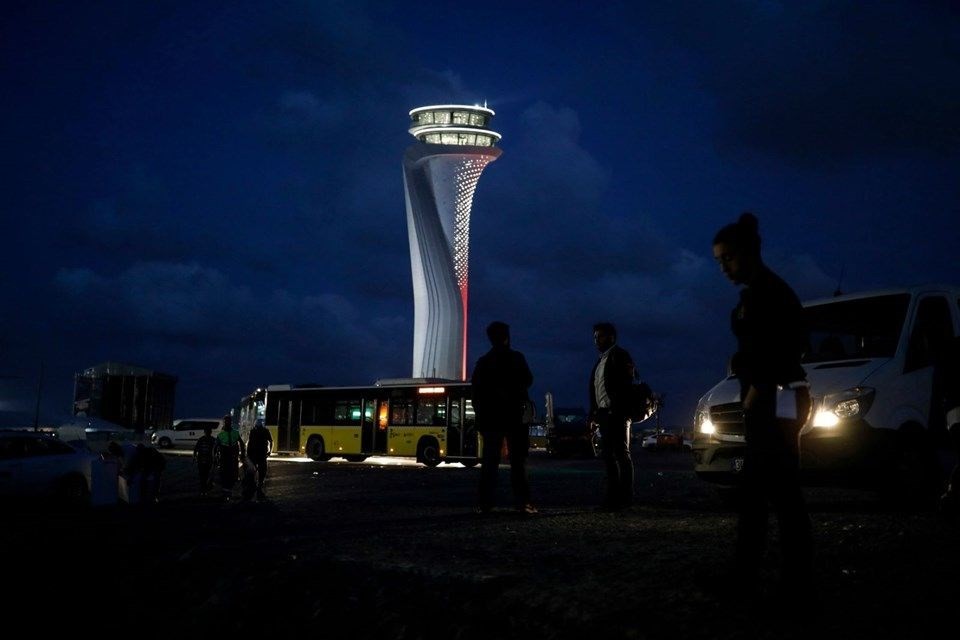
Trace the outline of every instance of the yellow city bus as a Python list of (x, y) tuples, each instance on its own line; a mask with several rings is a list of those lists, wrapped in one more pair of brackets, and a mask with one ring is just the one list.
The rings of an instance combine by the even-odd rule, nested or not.
[(406, 378), (406, 380), (380, 381), (375, 386), (355, 387), (339, 387), (272, 385), (267, 388), (265, 423), (272, 433), (276, 453), (297, 453), (321, 462), (339, 456), (349, 461), (361, 461), (370, 456), (416, 457), (417, 461), (432, 467), (442, 462), (458, 462), (472, 467), (479, 461), (480, 443), (471, 402), (471, 383)]

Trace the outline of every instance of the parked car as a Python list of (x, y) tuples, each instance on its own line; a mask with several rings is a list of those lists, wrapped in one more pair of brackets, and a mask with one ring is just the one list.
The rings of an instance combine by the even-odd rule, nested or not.
[(547, 440), (547, 451), (554, 456), (568, 456), (575, 455), (593, 457), (599, 456), (600, 440), (599, 432), (589, 428), (585, 411), (574, 409), (558, 409), (555, 414), (553, 424), (548, 433)]
[(666, 431), (660, 431), (649, 434), (643, 438), (641, 446), (646, 450), (680, 450), (691, 447), (684, 441), (683, 434)]
[(0, 497), (8, 499), (33, 498), (53, 498), (70, 504), (85, 504), (89, 502), (92, 485), (93, 466), (100, 463), (100, 456), (88, 450), (67, 443), (48, 433), (33, 431), (0, 431)]
[(222, 427), (223, 421), (217, 418), (190, 418), (186, 419), (178, 419), (173, 422), (172, 429), (157, 429), (151, 436), (151, 443), (160, 448), (193, 448), (197, 441), (204, 433), (204, 429), (209, 426), (212, 431), (212, 435), (216, 436)]

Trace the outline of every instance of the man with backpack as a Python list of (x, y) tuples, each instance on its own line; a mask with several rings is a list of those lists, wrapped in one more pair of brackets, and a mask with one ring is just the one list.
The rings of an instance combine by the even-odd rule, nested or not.
[(614, 325), (608, 322), (601, 322), (593, 326), (594, 343), (600, 355), (590, 374), (589, 383), (590, 412), (589, 421), (591, 428), (600, 430), (602, 455), (606, 468), (606, 491), (599, 509), (605, 511), (618, 511), (632, 506), (634, 493), (634, 473), (630, 450), (630, 417), (632, 413), (632, 390), (635, 368), (633, 360), (628, 352), (616, 344), (617, 335)]

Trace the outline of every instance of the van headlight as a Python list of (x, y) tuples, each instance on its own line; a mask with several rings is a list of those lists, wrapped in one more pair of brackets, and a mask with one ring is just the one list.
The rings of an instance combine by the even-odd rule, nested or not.
[(813, 419), (813, 427), (822, 428), (832, 428), (836, 426), (842, 421), (864, 416), (871, 406), (875, 393), (875, 389), (868, 387), (856, 387), (834, 394), (829, 394), (825, 396)]
[(711, 435), (715, 433), (716, 429), (710, 418), (709, 411), (708, 409), (699, 409), (696, 416), (695, 423), (696, 431), (705, 435)]

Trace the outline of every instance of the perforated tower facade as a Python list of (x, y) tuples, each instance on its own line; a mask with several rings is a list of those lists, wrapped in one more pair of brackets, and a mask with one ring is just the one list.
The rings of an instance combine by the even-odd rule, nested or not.
[(495, 146), (501, 136), (488, 128), (495, 111), (484, 107), (460, 105), (433, 105), (410, 110), (411, 126), (409, 131), (419, 141), (407, 149), (403, 158), (403, 166), (415, 309), (412, 377), (418, 378), (466, 379), (469, 242), (470, 217), (474, 193), (481, 173), (487, 165), (499, 157), (501, 150)]

